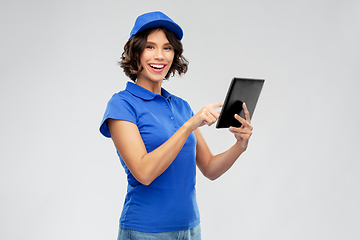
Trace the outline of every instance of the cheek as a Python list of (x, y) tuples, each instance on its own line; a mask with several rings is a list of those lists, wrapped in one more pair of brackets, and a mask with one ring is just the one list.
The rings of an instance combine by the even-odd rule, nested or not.
[(142, 65), (145, 61), (146, 63), (146, 59), (147, 57), (145, 51), (143, 51), (140, 56), (140, 62)]
[(169, 53), (169, 54), (167, 58), (169, 62), (173, 63), (175, 55), (174, 53)]

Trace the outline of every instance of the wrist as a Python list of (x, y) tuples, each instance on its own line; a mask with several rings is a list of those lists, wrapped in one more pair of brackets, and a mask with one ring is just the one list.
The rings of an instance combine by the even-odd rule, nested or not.
[(186, 130), (185, 131), (189, 132), (190, 133), (195, 130), (196, 130), (196, 126), (195, 128), (194, 125), (191, 120), (190, 118), (189, 120), (184, 123), (182, 127)]
[(239, 150), (240, 152), (241, 150), (241, 153), (246, 151), (248, 146), (248, 144), (243, 142), (244, 141), (238, 140), (237, 141), (235, 144), (235, 145)]

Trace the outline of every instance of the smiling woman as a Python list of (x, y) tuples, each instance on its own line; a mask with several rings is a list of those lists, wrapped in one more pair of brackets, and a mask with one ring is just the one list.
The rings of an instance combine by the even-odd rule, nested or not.
[(129, 39), (124, 48), (120, 64), (126, 75), (134, 82), (128, 82), (125, 90), (113, 95), (108, 104), (100, 128), (101, 133), (107, 137), (111, 137), (118, 152), (119, 157), (127, 175), (128, 185), (128, 190), (120, 220), (118, 240), (127, 239), (178, 239), (201, 240), (199, 211), (197, 206), (195, 185), (196, 181), (196, 165), (207, 178), (214, 180), (226, 172), (246, 149), (252, 130), (249, 113), (243, 104), (245, 119), (234, 116), (243, 126), (229, 130), (234, 134), (237, 141), (229, 150), (217, 155), (212, 155), (198, 127), (206, 125), (210, 126), (216, 122), (220, 114), (215, 110), (221, 107), (223, 103), (208, 104), (195, 115), (186, 101), (166, 91), (162, 86), (163, 81), (176, 73), (180, 75), (186, 73), (188, 63), (182, 55), (183, 50), (181, 40), (183, 34), (181, 27), (164, 14), (160, 12), (150, 12), (138, 17)]
[(146, 48), (143, 51), (140, 56), (140, 61), (142, 68), (142, 70), (138, 76), (137, 80), (137, 84), (144, 86), (149, 83), (154, 82), (159, 82), (163, 80), (167, 74), (172, 64), (174, 56), (174, 51), (172, 46), (169, 42), (163, 30), (159, 29), (156, 29), (148, 35)]
[(188, 68), (188, 62), (182, 54), (183, 52), (183, 47), (181, 42), (177, 36), (171, 31), (161, 26), (158, 27), (146, 29), (138, 33), (128, 40), (124, 47), (124, 51), (121, 58), (120, 65), (124, 70), (124, 72), (130, 79), (134, 81), (138, 78), (138, 74), (143, 70), (143, 66), (140, 61), (139, 57), (146, 47), (152, 48), (152, 43), (148, 43), (148, 36), (156, 31), (162, 31), (165, 35), (169, 45), (165, 47), (170, 47), (173, 49), (174, 55), (172, 64), (164, 79), (168, 79), (172, 74), (174, 77), (175, 73), (181, 75), (187, 72)]

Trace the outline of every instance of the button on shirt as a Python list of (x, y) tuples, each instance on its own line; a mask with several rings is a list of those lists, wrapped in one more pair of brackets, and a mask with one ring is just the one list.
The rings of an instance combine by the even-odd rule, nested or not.
[[(196, 137), (192, 132), (183, 147), (171, 165), (158, 177), (148, 186), (143, 185), (135, 179), (119, 155), (121, 163), (123, 166), (127, 175), (128, 185), (128, 190), (120, 220), (120, 227), (145, 232), (153, 232), (176, 231), (189, 229), (196, 226), (200, 223), (198, 207), (196, 201), (195, 185), (196, 171)], [(111, 137), (106, 120), (110, 118), (132, 122), (137, 126), (148, 153), (155, 150), (172, 136), (187, 120), (194, 115), (188, 103), (182, 99), (171, 94), (162, 88), (160, 95), (147, 90), (129, 81), (125, 90), (113, 95), (108, 104), (101, 124), (100, 131), (105, 137)]]

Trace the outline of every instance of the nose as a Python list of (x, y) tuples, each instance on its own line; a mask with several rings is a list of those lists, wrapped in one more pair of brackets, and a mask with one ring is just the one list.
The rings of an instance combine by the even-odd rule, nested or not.
[(162, 52), (162, 49), (158, 49), (155, 54), (154, 58), (156, 59), (154, 60), (164, 60), (164, 56)]

